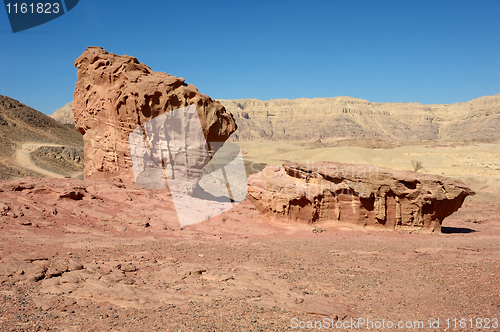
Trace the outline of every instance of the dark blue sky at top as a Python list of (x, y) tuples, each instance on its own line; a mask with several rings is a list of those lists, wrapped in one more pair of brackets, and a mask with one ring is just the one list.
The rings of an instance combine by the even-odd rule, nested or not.
[(74, 61), (88, 46), (100, 46), (112, 53), (132, 55), (155, 70), (183, 77), (202, 92), (216, 99), (256, 98), (260, 99), (350, 96), (377, 102), (455, 103), (500, 93), (500, 1), (235, 1), (176, 1), (80, 0), (79, 4), (68, 13), (50, 22), (22, 32), (12, 33), (5, 9), (0, 7), (0, 94), (9, 96), (49, 115), (72, 99), (76, 76)]

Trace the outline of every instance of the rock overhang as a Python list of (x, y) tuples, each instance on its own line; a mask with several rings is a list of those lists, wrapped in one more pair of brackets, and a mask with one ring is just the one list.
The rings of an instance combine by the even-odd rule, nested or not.
[(83, 134), (85, 145), (85, 160), (84, 177), (89, 178), (121, 178), (131, 180), (133, 177), (128, 146), (128, 137), (133, 130), (150, 120), (161, 115), (189, 105), (195, 105), (206, 142), (225, 142), (237, 128), (233, 116), (218, 102), (206, 95), (200, 93), (194, 85), (185, 83), (184, 79), (162, 72), (156, 72), (132, 56), (109, 53), (100, 47), (90, 47), (74, 61), (77, 69), (77, 81), (75, 86), (73, 110), (76, 128)]
[(475, 194), (462, 181), (441, 176), (391, 169), (370, 165), (323, 162), (308, 163), (288, 162), (281, 167), (268, 166), (261, 172), (250, 176), (248, 180), (249, 190), (249, 198), (261, 213), (274, 219), (309, 223), (320, 222), (342, 222), (391, 230), (405, 227), (430, 230), (439, 230), (444, 219), (460, 208), (467, 196)]

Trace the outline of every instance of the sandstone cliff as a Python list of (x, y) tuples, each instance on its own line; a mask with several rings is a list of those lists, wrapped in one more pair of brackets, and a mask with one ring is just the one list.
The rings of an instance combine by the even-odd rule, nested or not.
[[(155, 72), (132, 56), (111, 54), (98, 47), (90, 47), (74, 62), (77, 69), (77, 81), (75, 89), (73, 110), (76, 127), (84, 136), (85, 148), (84, 146), (85, 160), (84, 175), (88, 178), (110, 178), (114, 177), (134, 179), (129, 148), (129, 135), (137, 129), (141, 134), (136, 137), (141, 143), (145, 140), (144, 126), (148, 121), (184, 107), (193, 106), (199, 118), (198, 127), (201, 121), (202, 134), (207, 142), (224, 142), (237, 128), (232, 116), (220, 103), (201, 93), (193, 85), (185, 83), (183, 79), (165, 73)], [(210, 160), (208, 156), (198, 155), (185, 162), (196, 164), (198, 170)], [(180, 124), (177, 129), (181, 130), (183, 135), (189, 135), (189, 129)], [(159, 131), (166, 122), (154, 124)], [(150, 145), (154, 143), (152, 137), (148, 137)], [(171, 155), (176, 151), (169, 151)]]
[(302, 163), (288, 162), (281, 167), (268, 166), (262, 171), (249, 177), (248, 197), (260, 212), (275, 219), (287, 221), (296, 221), (308, 223), (323, 222), (340, 222), (392, 230), (403, 227), (440, 231), (443, 220), (461, 207), (466, 197), (475, 193), (460, 181), (440, 176), (406, 171), (399, 171), (367, 165), (320, 162), (314, 163)]
[(219, 100), (235, 117), (239, 130), (233, 136), (235, 140), (253, 140), (257, 139), (274, 140), (338, 138), (348, 138), (363, 139), (380, 138), (399, 141), (434, 140), (463, 141), (468, 140), (477, 140), (496, 141), (500, 140), (500, 95), (486, 96), (463, 103), (422, 105), (418, 103), (376, 103), (352, 97), (318, 98), (311, 99), (303, 98), (290, 100), (286, 99), (279, 99), (264, 101), (253, 99)]

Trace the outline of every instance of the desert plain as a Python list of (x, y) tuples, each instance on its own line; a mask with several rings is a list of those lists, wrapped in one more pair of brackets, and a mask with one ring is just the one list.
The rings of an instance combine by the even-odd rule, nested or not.
[[(247, 200), (222, 216), (180, 229), (166, 194), (151, 199), (132, 184), (109, 185), (96, 214), (72, 198), (57, 198), (74, 204), (51, 218), (1, 218), (2, 302), (0, 327), (5, 331), (245, 331), (275, 331), (294, 330), (292, 320), (322, 322), (325, 329), (325, 318), (343, 321), (363, 319), (375, 321), (422, 321), (426, 327), (407, 330), (445, 331), (450, 320), (490, 319), (497, 318), (500, 310), (499, 269), (500, 207), (498, 194), (500, 171), (497, 144), (481, 144), (454, 146), (414, 145), (386, 150), (355, 147), (332, 147), (310, 148), (302, 142), (269, 145), (264, 142), (239, 142), (247, 160), (257, 163), (278, 163), (289, 159), (345, 161), (404, 168), (411, 167), (411, 159), (423, 160), (424, 171), (462, 178), (477, 194), (467, 199), (462, 208), (444, 221), (441, 233), (370, 231), (347, 226), (289, 224), (266, 221)], [(28, 178), (17, 182), (29, 184), (27, 189), (15, 191), (19, 205), (43, 201), (35, 190), (53, 186), (43, 179)], [(128, 207), (132, 212), (136, 203), (146, 210), (150, 204), (160, 206), (162, 224), (156, 224), (147, 213), (139, 211), (132, 218), (121, 218), (120, 213), (128, 196), (133, 196)], [(89, 184), (76, 179), (60, 179), (61, 197), (66, 187), (84, 187), (92, 194)], [(38, 265), (54, 269), (53, 275), (36, 276)], [(447, 330), (481, 330), (474, 328), (450, 325)], [(438, 319), (440, 328), (432, 328), (428, 324)], [(2, 183), (0, 197), (10, 190)], [(366, 326), (357, 326), (356, 330), (364, 330)]]

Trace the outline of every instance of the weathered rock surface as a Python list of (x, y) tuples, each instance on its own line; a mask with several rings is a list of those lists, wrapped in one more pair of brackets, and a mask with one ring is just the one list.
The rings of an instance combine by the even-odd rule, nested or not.
[(112, 223), (111, 228), (120, 227), (143, 229), (168, 229), (179, 228), (177, 217), (170, 193), (165, 190), (149, 190), (141, 188), (131, 182), (108, 181), (104, 182), (96, 179), (79, 180), (73, 179), (61, 179), (55, 180), (47, 178), (40, 179), (30, 178), (25, 178), (20, 180), (10, 181), (0, 181), (0, 223), (4, 222), (33, 227), (40, 227), (64, 224), (63, 220), (67, 218), (94, 223), (91, 228), (103, 223)]
[(485, 96), (467, 102), (450, 104), (435, 104), (425, 105), (418, 103), (378, 103), (351, 97), (318, 98), (276, 99), (265, 101), (254, 99), (219, 100), (234, 116), (240, 129), (231, 138), (237, 140), (288, 140), (293, 139), (300, 140), (332, 138), (368, 139), (378, 138), (398, 142), (422, 140), (469, 141), (477, 140), (494, 141), (500, 140), (500, 132), (497, 128), (500, 124), (500, 94), (492, 96)]
[(248, 197), (261, 213), (279, 220), (296, 221), (311, 223), (329, 221), (347, 223), (363, 226), (372, 226), (391, 230), (406, 227), (440, 231), (443, 220), (461, 207), (466, 197), (475, 193), (460, 181), (440, 176), (423, 174), (409, 171), (399, 171), (365, 165), (321, 162), (315, 163), (302, 163), (288, 162), (281, 167), (268, 166), (262, 171), (249, 177)]
[[(160, 72), (155, 72), (132, 56), (121, 56), (107, 52), (100, 47), (90, 47), (74, 62), (77, 69), (77, 80), (74, 96), (74, 118), (76, 127), (84, 135), (85, 149), (85, 158), (84, 177), (89, 178), (115, 178), (134, 179), (131, 164), (128, 142), (129, 136), (135, 129), (143, 127), (146, 122), (163, 114), (191, 105), (195, 105), (206, 142), (224, 142), (237, 128), (232, 116), (220, 103), (201, 93), (193, 85), (184, 83), (184, 79)], [(193, 162), (197, 168), (209, 162), (209, 156), (206, 154), (186, 161), (185, 168), (189, 169)]]

